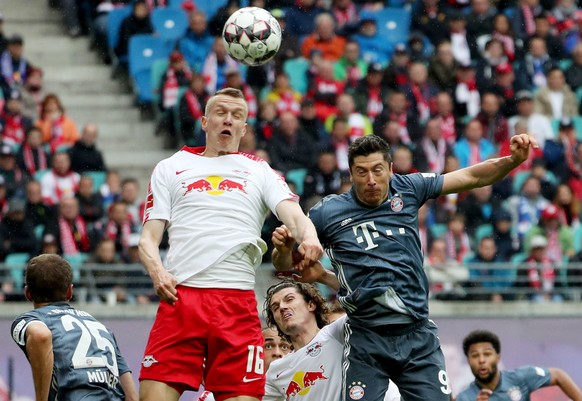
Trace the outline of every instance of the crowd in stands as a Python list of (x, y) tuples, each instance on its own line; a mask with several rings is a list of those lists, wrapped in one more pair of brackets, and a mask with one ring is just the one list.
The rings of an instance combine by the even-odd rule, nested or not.
[[(249, 105), (249, 128), (239, 150), (264, 158), (294, 186), (306, 211), (324, 196), (350, 189), (347, 153), (350, 142), (361, 135), (379, 135), (391, 143), (395, 173), (427, 172), (441, 174), (509, 153), (509, 140), (514, 134), (529, 132), (540, 145), (528, 160), (498, 184), (457, 195), (447, 195), (425, 205), (419, 214), (419, 230), (433, 297), (446, 300), (501, 300), (564, 301), (572, 298), (567, 288), (582, 288), (582, 266), (564, 269), (582, 261), (582, 116), (582, 12), (573, 0), (231, 0), (209, 16), (199, 2), (160, 0), (61, 0), (61, 8), (71, 37), (86, 33), (104, 61), (127, 67), (128, 51), (133, 35), (157, 34), (150, 17), (156, 8), (175, 6), (188, 17), (189, 27), (173, 45), (156, 87), (157, 131), (172, 138), (172, 146), (203, 146), (204, 136), (199, 123), (209, 94), (228, 85), (242, 90)], [(136, 182), (109, 171), (106, 184), (96, 193), (85, 171), (106, 171), (95, 147), (96, 124), (87, 124), (80, 137), (56, 95), (39, 96), (43, 72), (22, 58), (22, 37), (0, 37), (7, 49), (0, 58), (4, 95), (0, 160), (0, 196), (4, 205), (0, 234), (11, 217), (12, 200), (25, 200), (33, 225), (45, 227), (42, 238), (56, 239), (58, 252), (97, 252), (92, 259), (128, 260), (133, 236), (140, 228)], [(284, 30), (281, 48), (274, 60), (260, 67), (244, 67), (229, 57), (220, 33), (229, 14), (247, 4), (269, 9)], [(385, 12), (399, 8), (410, 13), (407, 41), (392, 42), (382, 35)], [(108, 13), (123, 6), (131, 9), (121, 23), (115, 48), (107, 38)], [(268, 243), (276, 221), (269, 218), (263, 233)], [(1, 252), (39, 252), (31, 248), (13, 248)], [(38, 170), (49, 171), (36, 181)]]

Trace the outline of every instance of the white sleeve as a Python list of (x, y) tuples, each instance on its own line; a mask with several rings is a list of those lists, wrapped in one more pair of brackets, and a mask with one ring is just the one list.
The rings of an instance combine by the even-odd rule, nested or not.
[(401, 399), (401, 395), (398, 388), (395, 383), (390, 380), (388, 389), (385, 394), (384, 401), (400, 401)]
[(267, 371), (266, 377), (265, 394), (262, 398), (262, 401), (285, 401), (284, 395), (280, 393), (274, 383), (275, 379), (271, 369)]
[(276, 173), (265, 161), (261, 161), (261, 165), (264, 169), (263, 199), (271, 211), (278, 217), (276, 213), (276, 208), (279, 203), (284, 200), (291, 200), (298, 201), (299, 197), (291, 191), (284, 178)]
[(146, 200), (146, 204), (144, 214), (144, 222), (151, 220), (163, 220), (170, 221), (171, 213), (171, 196), (168, 185), (170, 184), (170, 179), (168, 176), (164, 161), (161, 161), (155, 168), (152, 174), (148, 188), (148, 192)]
[(344, 328), (347, 319), (347, 315), (344, 315), (328, 325), (326, 328), (332, 338), (336, 339), (339, 342), (343, 344), (345, 339)]

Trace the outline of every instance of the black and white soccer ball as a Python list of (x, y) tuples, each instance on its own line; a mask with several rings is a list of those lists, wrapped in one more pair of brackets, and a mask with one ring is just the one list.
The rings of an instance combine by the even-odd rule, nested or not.
[(237, 61), (250, 66), (256, 66), (264, 64), (273, 58), (279, 50), (282, 37), (281, 29), (276, 19), (267, 10), (257, 7), (246, 7), (238, 10), (232, 14), (226, 22), (222, 33), (222, 37), (229, 55)]

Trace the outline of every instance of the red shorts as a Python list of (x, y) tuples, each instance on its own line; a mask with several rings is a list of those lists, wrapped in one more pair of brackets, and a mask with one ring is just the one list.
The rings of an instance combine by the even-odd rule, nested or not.
[(254, 291), (250, 290), (220, 289), (208, 289), (177, 286), (179, 300), (173, 306), (161, 301), (146, 347), (139, 379), (164, 382), (181, 393), (186, 390), (197, 390), (204, 379), (206, 390), (213, 392), (217, 401), (240, 395), (252, 396), (260, 399), (264, 395), (265, 379), (263, 352), (263, 340)]

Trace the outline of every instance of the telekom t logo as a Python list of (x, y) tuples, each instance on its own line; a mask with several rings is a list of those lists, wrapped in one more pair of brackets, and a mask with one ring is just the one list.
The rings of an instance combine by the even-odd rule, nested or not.
[[(366, 243), (366, 247), (365, 250), (369, 250), (379, 246), (372, 240), (379, 237), (379, 233), (376, 228), (374, 221), (367, 221), (352, 227), (356, 240), (358, 244)], [(405, 234), (406, 230), (401, 227), (397, 229), (397, 234)], [(394, 235), (393, 230), (387, 229), (385, 232), (388, 237)], [(361, 231), (362, 235), (358, 232)]]

